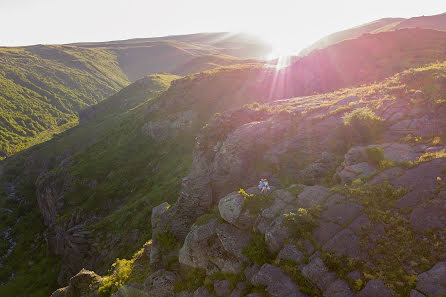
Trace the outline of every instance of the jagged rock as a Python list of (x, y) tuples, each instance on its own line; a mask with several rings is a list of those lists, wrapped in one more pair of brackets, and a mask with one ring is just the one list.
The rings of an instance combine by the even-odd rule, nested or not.
[(429, 199), (433, 197), (433, 193), (430, 191), (418, 190), (414, 190), (406, 194), (394, 203), (394, 206), (398, 208), (412, 208), (415, 206), (420, 204), (427, 199)]
[(299, 263), (303, 260), (304, 256), (304, 254), (293, 245), (285, 245), (279, 253), (277, 257), (279, 259), (284, 260), (288, 260), (293, 261), (297, 263)]
[(241, 214), (243, 210), (244, 203), (244, 199), (241, 195), (236, 192), (234, 192), (224, 197), (219, 201), (218, 206), (219, 212), (221, 217), (226, 221), (231, 224), (236, 225), (237, 221)]
[(392, 295), (391, 291), (387, 288), (382, 280), (378, 280), (374, 279), (367, 282), (366, 286), (358, 293), (358, 297), (373, 297), (377, 296), (388, 297), (392, 297)]
[(321, 204), (325, 199), (329, 193), (329, 189), (322, 186), (309, 186), (304, 188), (303, 192), (299, 194), (297, 200), (297, 204), (299, 207), (308, 208)]
[(337, 256), (347, 255), (350, 257), (361, 257), (362, 255), (359, 243), (360, 243), (360, 239), (350, 228), (345, 228), (328, 241), (323, 247), (323, 249), (335, 252)]
[(178, 296), (176, 297), (193, 297), (194, 292), (192, 291), (182, 291), (176, 295)]
[(333, 168), (333, 163), (337, 160), (334, 154), (326, 152), (323, 152), (321, 158), (317, 160), (302, 170), (301, 175), (303, 179), (305, 184), (309, 185), (313, 185), (326, 179), (327, 175)]
[(314, 257), (309, 264), (305, 265), (302, 269), (302, 274), (314, 284), (324, 293), (329, 287), (336, 279), (336, 274), (333, 272), (329, 272), (328, 268), (325, 265), (320, 257)]
[(66, 297), (68, 287), (63, 287), (65, 288), (60, 288), (53, 292), (50, 297)]
[(168, 115), (166, 118), (158, 121), (150, 121), (144, 124), (141, 128), (141, 133), (143, 136), (150, 137), (156, 141), (162, 141), (176, 136), (179, 132), (189, 130), (192, 128), (197, 119), (198, 115), (195, 111), (189, 110)]
[(352, 182), (354, 179), (367, 177), (376, 172), (376, 167), (371, 165), (367, 162), (363, 162), (356, 164), (346, 167), (337, 173), (341, 180), (341, 183), (344, 184)]
[(440, 182), (436, 179), (439, 177), (444, 181), (446, 177), (446, 173), (444, 172), (444, 168), (446, 168), (446, 159), (442, 158), (438, 158), (428, 162), (423, 162), (419, 165), (406, 171), (403, 175), (391, 182), (391, 185), (395, 187), (403, 187), (407, 189), (415, 190), (420, 191), (430, 191), (435, 190), (438, 186)]
[(402, 175), (405, 171), (405, 170), (399, 167), (393, 167), (388, 169), (387, 169), (377, 174), (366, 183), (369, 184), (377, 184), (382, 183), (387, 181), (389, 182)]
[(207, 256), (207, 250), (209, 247), (210, 242), (215, 236), (215, 232), (217, 225), (216, 220), (211, 220), (210, 222), (204, 225), (200, 226), (193, 226), (190, 231), (186, 238), (182, 247), (179, 252), (179, 262), (182, 264), (197, 268), (207, 268), (209, 260)]
[(214, 282), (214, 289), (217, 294), (217, 296), (228, 296), (230, 292), (230, 281), (228, 280), (217, 280), (215, 281)]
[(131, 296), (132, 297), (150, 297), (147, 292), (144, 291), (144, 286), (140, 284), (129, 284), (121, 287), (116, 293), (111, 296), (114, 297), (127, 297)]
[(241, 297), (243, 296), (243, 292), (245, 289), (247, 285), (245, 282), (238, 282), (235, 287), (229, 296), (230, 297)]
[(259, 272), (260, 268), (260, 266), (256, 264), (253, 264), (245, 269), (244, 274), (248, 282), (252, 282), (252, 278)]
[(307, 296), (300, 292), (298, 288), (288, 276), (279, 268), (273, 265), (269, 264), (264, 264), (256, 275), (252, 279), (252, 283), (255, 285), (266, 285), (268, 293), (272, 296), (281, 297), (294, 297)]
[(356, 271), (352, 271), (347, 274), (347, 277), (351, 279), (352, 280), (356, 280), (361, 279), (362, 276), (360, 271), (354, 270)]
[(82, 269), (80, 272), (71, 278), (67, 287), (56, 290), (50, 297), (96, 297), (98, 289), (102, 283), (103, 279), (98, 275), (92, 271)]
[(201, 286), (194, 292), (193, 297), (217, 297), (209, 291), (205, 286)]
[(144, 289), (149, 295), (164, 297), (168, 297), (175, 296), (174, 287), (174, 283), (177, 277), (175, 273), (168, 271), (164, 269), (160, 269), (152, 274), (145, 280), (144, 285)]
[(242, 253), (243, 249), (247, 246), (251, 238), (250, 234), (242, 231), (228, 224), (219, 224), (216, 229), (216, 233), (218, 238), (227, 252), (237, 257), (239, 260), (246, 261), (246, 257)]
[(321, 217), (325, 220), (334, 222), (340, 225), (343, 225), (357, 217), (363, 208), (362, 206), (356, 203), (352, 202), (337, 204), (327, 207), (329, 208), (321, 213)]
[(166, 214), (170, 207), (170, 203), (165, 202), (157, 206), (152, 209), (151, 221), (152, 231), (152, 238), (153, 240), (150, 253), (150, 263), (152, 267), (156, 267), (161, 261), (161, 255), (157, 240), (157, 233), (164, 230), (162, 224), (166, 217)]
[(329, 285), (328, 289), (324, 292), (324, 296), (329, 297), (352, 297), (356, 296), (354, 295), (346, 281), (339, 279), (338, 279)]
[(335, 235), (341, 228), (342, 227), (335, 223), (329, 222), (321, 221), (316, 229), (312, 233), (318, 245), (323, 245)]
[(261, 216), (269, 220), (270, 220), (274, 219), (287, 204), (283, 201), (279, 199), (275, 199), (272, 205), (262, 211)]
[(288, 191), (280, 189), (272, 192), (272, 196), (276, 201), (277, 199), (286, 203), (291, 203), (295, 201), (296, 199), (295, 195), (294, 195)]
[(426, 296), (415, 290), (411, 290), (410, 295), (410, 297), (426, 297)]
[(277, 252), (282, 248), (284, 244), (286, 239), (290, 236), (290, 232), (288, 228), (282, 225), (282, 219), (284, 219), (280, 216), (281, 217), (276, 218), (272, 225), (265, 231), (265, 242), (267, 243), (269, 251), (273, 253)]
[(439, 262), (431, 269), (418, 275), (418, 279), (416, 285), (419, 290), (429, 296), (446, 295), (446, 262)]
[(421, 232), (430, 230), (436, 228), (446, 228), (446, 204), (443, 200), (434, 200), (427, 204), (428, 205), (419, 206), (413, 209), (412, 213), (410, 215), (410, 222), (413, 226), (415, 231)]
[(348, 228), (355, 232), (359, 232), (363, 230), (366, 227), (370, 226), (371, 222), (368, 216), (366, 215), (361, 215), (355, 219), (349, 226), (348, 224)]

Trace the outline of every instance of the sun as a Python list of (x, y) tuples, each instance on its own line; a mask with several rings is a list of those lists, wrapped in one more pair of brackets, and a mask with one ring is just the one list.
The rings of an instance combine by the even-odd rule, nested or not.
[(285, 57), (294, 56), (298, 55), (298, 47), (292, 41), (288, 35), (275, 32), (264, 31), (266, 32), (259, 32), (255, 33), (259, 38), (270, 45), (272, 49), (270, 53), (266, 58), (266, 60), (273, 60)]

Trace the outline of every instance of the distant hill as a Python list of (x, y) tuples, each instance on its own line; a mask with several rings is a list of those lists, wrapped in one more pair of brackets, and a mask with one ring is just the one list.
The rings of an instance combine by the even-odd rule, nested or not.
[(415, 17), (407, 19), (403, 18), (385, 18), (361, 25), (345, 30), (333, 33), (317, 41), (313, 44), (301, 51), (299, 55), (305, 55), (314, 50), (321, 49), (348, 39), (353, 39), (367, 33), (376, 33), (407, 28), (421, 28), (439, 30), (446, 30), (446, 13), (438, 14), (439, 15)]
[(358, 37), (365, 33), (370, 33), (380, 29), (389, 25), (393, 25), (402, 21), (406, 19), (402, 18), (384, 18), (368, 23), (364, 24), (348, 29), (333, 33), (329, 35), (322, 38), (300, 52), (300, 55), (305, 55), (309, 53), (314, 50), (319, 49), (325, 48), (336, 43), (349, 39), (353, 39)]
[(64, 130), (76, 124), (79, 111), (99, 102), (134, 81), (146, 75), (156, 73), (177, 73), (183, 75), (235, 63), (244, 63), (247, 58), (257, 59), (267, 55), (270, 50), (269, 46), (259, 40), (244, 34), (214, 33), (197, 34), (93, 43), (83, 43), (64, 45), (39, 45), (24, 47), (4, 47), (0, 49), (0, 159), (7, 157), (29, 146), (49, 138), (53, 134)]

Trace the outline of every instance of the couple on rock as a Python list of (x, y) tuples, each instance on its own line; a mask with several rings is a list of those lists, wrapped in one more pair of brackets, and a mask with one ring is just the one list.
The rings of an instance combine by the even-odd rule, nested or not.
[(268, 183), (268, 180), (266, 178), (262, 178), (259, 182), (259, 183), (258, 187), (261, 192), (261, 193), (265, 193), (270, 191), (271, 189)]

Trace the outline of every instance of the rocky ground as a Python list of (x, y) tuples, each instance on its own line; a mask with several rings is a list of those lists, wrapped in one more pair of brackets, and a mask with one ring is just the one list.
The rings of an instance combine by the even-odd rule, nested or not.
[[(384, 89), (375, 85), (330, 94), (276, 101), (265, 105), (253, 104), (217, 115), (201, 131), (196, 140), (191, 171), (182, 181), (181, 193), (175, 205), (164, 203), (152, 209), (152, 241), (136, 259), (145, 257), (152, 274), (139, 283), (130, 282), (117, 286), (113, 296), (232, 296), (328, 296), (446, 296), (446, 147), (441, 139), (446, 129), (446, 105), (434, 94), (412, 88), (422, 74), (417, 72), (400, 74), (388, 80)], [(82, 271), (71, 279), (68, 287), (56, 291), (52, 296), (94, 296), (103, 294), (104, 279), (92, 272)], [(260, 194), (255, 186), (260, 177), (268, 177), (273, 188), (270, 194)], [(434, 74), (434, 83), (441, 91), (444, 86), (444, 78)], [(120, 274), (116, 266), (113, 275)]]

